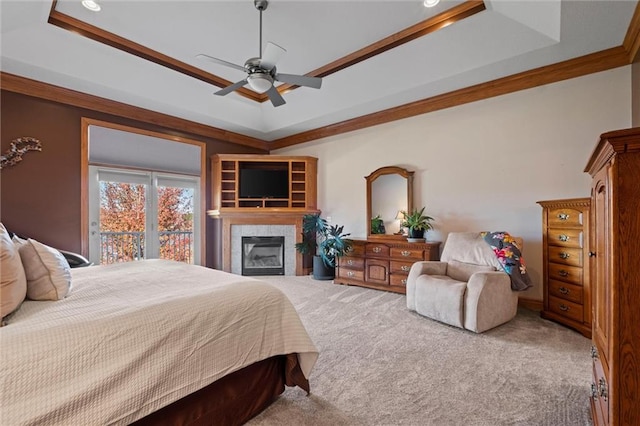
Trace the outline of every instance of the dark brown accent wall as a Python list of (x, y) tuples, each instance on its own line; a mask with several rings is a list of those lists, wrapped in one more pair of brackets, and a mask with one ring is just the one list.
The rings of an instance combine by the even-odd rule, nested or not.
[[(41, 140), (42, 152), (27, 152), (19, 164), (3, 169), (0, 173), (0, 220), (9, 230), (38, 240), (45, 244), (61, 249), (81, 252), (81, 174), (80, 170), (81, 118), (85, 117), (206, 142), (208, 157), (216, 153), (267, 153), (256, 149), (217, 140), (207, 139), (191, 134), (55, 102), (2, 90), (0, 94), (0, 147), (3, 155), (13, 140), (20, 137), (29, 136)], [(218, 246), (212, 219), (206, 218), (206, 266), (217, 267)], [(210, 206), (209, 196), (211, 189), (209, 161), (206, 161), (206, 206)]]

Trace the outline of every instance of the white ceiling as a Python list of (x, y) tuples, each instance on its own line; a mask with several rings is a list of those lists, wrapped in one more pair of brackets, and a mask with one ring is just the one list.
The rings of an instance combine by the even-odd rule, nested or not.
[[(325, 77), (321, 89), (299, 88), (283, 95), (288, 104), (275, 108), (268, 102), (259, 103), (234, 93), (222, 97), (213, 95), (217, 87), (47, 23), (52, 2), (36, 0), (11, 1), (0, 0), (1, 26), (1, 67), (2, 71), (266, 140), (273, 140), (509, 75), (621, 45), (637, 4), (637, 0), (533, 0), (485, 0), (486, 10), (451, 25)], [(138, 0), (98, 0), (103, 9), (97, 14), (82, 7), (79, 0), (58, 0), (56, 10), (233, 82), (241, 80), (246, 74), (233, 69), (195, 59), (200, 52), (242, 65), (247, 58), (258, 56), (259, 14), (251, 0), (217, 1)], [(442, 0), (436, 8), (426, 9), (420, 0), (370, 1), (358, 0), (272, 0), (263, 15), (263, 44), (270, 40), (288, 50), (278, 64), (278, 71), (291, 74), (304, 74), (462, 3), (454, 0)]]

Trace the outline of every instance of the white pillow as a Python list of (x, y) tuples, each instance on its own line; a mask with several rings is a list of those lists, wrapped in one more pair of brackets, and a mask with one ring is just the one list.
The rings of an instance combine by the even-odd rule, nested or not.
[(4, 226), (0, 223), (0, 318), (4, 317), (16, 310), (25, 299), (27, 288), (27, 284), (24, 271), (17, 248), (11, 240), (7, 231)]
[(70, 267), (67, 261), (61, 253), (57, 250), (32, 239), (24, 240), (14, 236), (14, 241), (18, 247), (23, 266), (25, 271), (27, 283), (27, 298), (34, 300), (58, 300), (62, 299), (68, 295), (71, 289), (71, 276)]

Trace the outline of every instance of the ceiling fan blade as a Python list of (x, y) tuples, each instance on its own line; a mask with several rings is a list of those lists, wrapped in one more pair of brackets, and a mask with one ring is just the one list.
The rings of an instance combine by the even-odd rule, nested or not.
[(271, 87), (266, 93), (275, 108), (282, 105), (286, 103), (284, 99), (273, 85)]
[(239, 81), (228, 86), (214, 93), (216, 95), (223, 96), (233, 91), (242, 87), (248, 83), (247, 79), (242, 79), (244, 80)]
[(275, 77), (276, 80), (285, 83), (293, 84), (299, 86), (303, 86), (318, 89), (321, 87), (322, 82), (322, 78), (305, 76), (299, 75), (288, 74), (284, 74), (278, 73)]
[(271, 42), (268, 42), (262, 56), (260, 64), (261, 68), (268, 70), (271, 70), (276, 64), (282, 56), (286, 53), (285, 49)]
[(229, 67), (242, 71), (246, 72), (246, 69), (242, 66), (223, 60), (203, 54), (197, 54), (196, 58), (209, 61), (212, 62)]

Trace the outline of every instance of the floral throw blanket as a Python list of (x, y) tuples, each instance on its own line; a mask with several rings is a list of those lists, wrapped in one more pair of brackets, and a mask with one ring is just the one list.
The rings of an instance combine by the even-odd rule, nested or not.
[(533, 285), (529, 276), (526, 271), (525, 262), (521, 255), (521, 251), (517, 246), (514, 239), (506, 232), (482, 232), (481, 235), (485, 241), (490, 245), (503, 269), (511, 277), (511, 288), (515, 291), (524, 291)]

